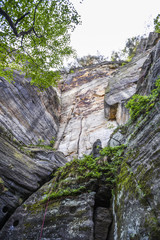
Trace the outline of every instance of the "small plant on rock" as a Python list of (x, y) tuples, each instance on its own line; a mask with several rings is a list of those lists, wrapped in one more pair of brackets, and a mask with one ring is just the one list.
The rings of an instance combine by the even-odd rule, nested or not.
[(144, 115), (148, 114), (150, 110), (154, 107), (156, 103), (159, 99), (160, 93), (160, 78), (158, 78), (155, 84), (155, 86), (156, 88), (152, 90), (150, 95), (146, 96), (145, 94), (144, 96), (142, 95), (136, 94), (130, 99), (126, 105), (126, 106), (129, 110), (132, 121), (133, 120), (137, 119), (140, 115)]

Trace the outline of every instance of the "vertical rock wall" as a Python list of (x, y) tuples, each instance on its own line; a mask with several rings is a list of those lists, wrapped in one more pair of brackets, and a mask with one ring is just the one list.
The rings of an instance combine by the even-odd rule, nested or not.
[[(129, 240), (133, 239), (144, 240), (160, 240), (160, 146), (159, 142), (160, 138), (160, 104), (158, 100), (153, 108), (145, 116), (141, 116), (130, 124), (126, 125), (122, 135), (121, 129), (112, 136), (109, 144), (113, 146), (117, 144), (116, 140), (117, 138), (120, 144), (127, 144), (126, 155), (121, 166), (114, 202), (115, 225), (114, 228), (114, 240)], [(160, 77), (160, 40), (146, 60), (141, 71), (141, 76), (138, 83), (137, 92), (139, 94), (150, 94), (151, 90), (155, 88), (155, 81)]]
[[(106, 145), (110, 135), (114, 129), (117, 125), (116, 121), (107, 121), (104, 115), (104, 101), (105, 87), (107, 87), (110, 75), (114, 70), (110, 69), (109, 65), (106, 64), (101, 66), (84, 69), (73, 74), (69, 76), (65, 83), (64, 90), (62, 93), (62, 109), (60, 125), (60, 129), (58, 135), (58, 140), (57, 145), (58, 149), (71, 159), (74, 155), (79, 157), (84, 154), (88, 154), (91, 152), (93, 143), (97, 140), (97, 135), (101, 140), (103, 145)], [(68, 82), (69, 86), (66, 86)]]
[(58, 131), (59, 121), (60, 107), (59, 98), (55, 90), (51, 87), (47, 90), (43, 92), (39, 92), (37, 88), (29, 84), (29, 80), (27, 81), (24, 76), (15, 71), (14, 78), (15, 82), (11, 84), (6, 81), (2, 78), (0, 78), (0, 126), (8, 132), (15, 140), (19, 141), (23, 144), (37, 144), (40, 139), (44, 140), (44, 144), (48, 144), (52, 138), (52, 137), (56, 137)]
[(98, 139), (100, 139), (102, 143), (102, 147), (106, 146), (113, 131), (117, 126), (126, 123), (129, 117), (128, 111), (124, 106), (127, 99), (128, 99), (135, 93), (138, 79), (139, 79), (141, 69), (150, 51), (148, 50), (135, 57), (133, 61), (125, 66), (121, 67), (115, 64), (108, 62), (88, 68), (82, 70), (76, 71), (64, 78), (64, 83), (61, 87), (62, 91), (61, 101), (62, 109), (59, 131), (56, 146), (62, 152), (71, 160), (74, 156), (81, 157), (85, 154), (90, 154), (91, 152), (93, 143)]

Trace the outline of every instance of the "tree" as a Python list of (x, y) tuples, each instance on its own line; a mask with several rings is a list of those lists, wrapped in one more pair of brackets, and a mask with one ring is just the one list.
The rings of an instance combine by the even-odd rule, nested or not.
[(0, 75), (11, 81), (14, 69), (20, 70), (26, 74), (26, 77), (32, 77), (31, 83), (41, 88), (45, 88), (52, 85), (56, 85), (59, 74), (60, 65), (62, 67), (63, 58), (72, 54), (74, 52), (69, 45), (70, 41), (70, 34), (74, 29), (77, 24), (79, 24), (79, 15), (69, 0), (1, 0), (0, 5), (0, 20), (1, 24), (0, 29)]
[(111, 56), (111, 60), (114, 61), (119, 61), (123, 60), (127, 61), (131, 61), (131, 60), (134, 56), (136, 52), (136, 50), (141, 38), (139, 37), (141, 36), (135, 36), (137, 37), (128, 38), (125, 45), (124, 49), (121, 49), (123, 50), (117, 52), (115, 51), (112, 52)]
[(83, 67), (95, 64), (100, 63), (104, 61), (105, 61), (105, 57), (102, 55), (100, 55), (99, 52), (97, 56), (95, 55), (87, 55), (76, 59), (77, 63), (78, 61), (79, 66)]
[(141, 36), (135, 36), (137, 37), (128, 38), (126, 42), (125, 48), (122, 50), (127, 60), (130, 61), (134, 56), (136, 52), (136, 50), (141, 38), (139, 37)]
[(156, 18), (155, 17), (154, 22), (155, 32), (160, 33), (160, 14), (158, 14)]
[(111, 57), (111, 61), (120, 61), (121, 59), (122, 52), (118, 51), (120, 52), (112, 51)]

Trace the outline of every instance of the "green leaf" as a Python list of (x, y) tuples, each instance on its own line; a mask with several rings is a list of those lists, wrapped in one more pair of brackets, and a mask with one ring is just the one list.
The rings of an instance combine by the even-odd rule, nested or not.
[[(4, 76), (6, 80), (11, 81), (13, 80), (13, 71), (16, 69), (20, 70), (26, 74), (26, 77), (31, 77), (32, 79), (31, 83), (42, 89), (46, 88), (50, 86), (55, 86), (60, 78), (59, 70), (62, 66), (64, 58), (70, 56), (73, 52), (70, 46), (70, 33), (80, 21), (79, 16), (74, 7), (69, 0), (54, 0), (50, 1), (46, 0), (23, 0), (19, 1), (15, 0), (10, 1), (4, 0), (0, 4), (1, 11), (0, 12), (0, 20), (1, 24), (0, 31), (0, 76)], [(10, 19), (9, 23), (6, 18), (1, 12), (5, 12)]]

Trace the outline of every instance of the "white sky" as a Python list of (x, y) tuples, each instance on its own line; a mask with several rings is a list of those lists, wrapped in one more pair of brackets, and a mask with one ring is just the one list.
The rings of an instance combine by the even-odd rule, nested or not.
[(127, 38), (143, 34), (148, 32), (147, 23), (153, 23), (152, 19), (156, 17), (160, 11), (160, 0), (109, 0), (84, 0), (82, 4), (79, 3), (80, 0), (71, 0), (79, 14), (81, 15), (82, 25), (78, 26), (72, 34), (71, 39), (71, 44), (73, 48), (77, 51), (78, 56), (82, 57), (89, 54), (93, 55), (97, 55), (97, 51), (106, 57), (110, 55), (113, 50), (117, 51), (118, 50), (122, 49), (125, 45)]

